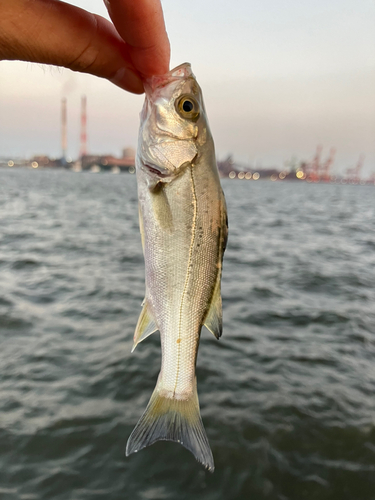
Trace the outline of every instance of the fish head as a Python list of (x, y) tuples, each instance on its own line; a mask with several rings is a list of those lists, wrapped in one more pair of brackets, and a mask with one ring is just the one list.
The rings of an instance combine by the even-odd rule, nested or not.
[(141, 116), (141, 123), (138, 149), (137, 153), (138, 165), (147, 176), (149, 185), (161, 182), (170, 182), (183, 171), (186, 166), (192, 164), (199, 153), (200, 148), (210, 136), (201, 90), (192, 72), (190, 64), (185, 63), (164, 75), (151, 77), (144, 82), (145, 90), (145, 101)]

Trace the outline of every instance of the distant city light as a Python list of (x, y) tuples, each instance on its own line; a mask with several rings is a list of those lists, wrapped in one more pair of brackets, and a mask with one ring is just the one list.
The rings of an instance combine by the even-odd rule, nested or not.
[(300, 170), (296, 172), (296, 177), (299, 179), (305, 179), (306, 176), (303, 171)]
[(281, 180), (285, 179), (286, 175), (284, 172), (280, 172), (279, 177)]
[(13, 167), (14, 165), (14, 163), (11, 159), (10, 161), (9, 159), (8, 164), (9, 167)]
[(252, 174), (249, 172), (248, 171), (245, 175), (245, 179), (250, 180), (252, 178)]
[(232, 171), (229, 173), (229, 178), (232, 179), (234, 179), (236, 176), (236, 172)]
[(277, 175), (276, 174), (272, 174), (270, 178), (272, 182), (273, 181), (276, 181), (277, 179)]
[(253, 179), (254, 180), (258, 180), (260, 178), (260, 174), (257, 172), (256, 172), (252, 175)]
[(238, 175), (238, 178), (242, 180), (243, 178), (244, 180), (245, 174), (244, 172), (240, 172)]
[(37, 161), (33, 161), (31, 164), (32, 168), (36, 169), (36, 167), (37, 169), (39, 165)]
[(134, 174), (135, 172), (135, 168), (134, 167), (130, 167), (129, 170), (129, 172), (130, 174)]

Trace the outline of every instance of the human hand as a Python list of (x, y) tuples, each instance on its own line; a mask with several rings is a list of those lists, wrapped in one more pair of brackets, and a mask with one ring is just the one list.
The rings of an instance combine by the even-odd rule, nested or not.
[(104, 0), (113, 24), (101, 17), (69, 4), (56, 0), (0, 0), (0, 60), (20, 60), (55, 65), (105, 78), (122, 88), (134, 93), (143, 93), (142, 77), (166, 73), (169, 68), (170, 47), (164, 23), (160, 0)]

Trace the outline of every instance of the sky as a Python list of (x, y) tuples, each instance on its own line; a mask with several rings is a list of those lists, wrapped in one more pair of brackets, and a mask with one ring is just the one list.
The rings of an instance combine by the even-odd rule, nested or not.
[[(361, 153), (365, 155), (363, 175), (370, 175), (375, 169), (375, 0), (282, 0), (163, 0), (162, 4), (172, 51), (171, 68), (186, 61), (190, 62), (202, 89), (219, 160), (231, 153), (236, 161), (252, 165), (281, 167), (293, 158), (297, 160), (312, 159), (318, 144), (323, 145), (323, 158), (327, 157), (331, 146), (337, 149), (333, 170), (340, 173), (355, 165)], [(125, 146), (136, 147), (140, 111), (144, 97), (130, 94), (99, 78), (49, 66), (13, 61), (0, 61), (0, 157), (22, 156), (29, 157), (35, 154), (46, 154), (57, 157), (61, 156), (60, 135), (60, 99), (66, 96), (68, 101), (68, 155), (76, 159), (79, 149), (79, 116), (81, 95), (88, 95), (88, 148), (90, 153), (119, 155)], [(70, 0), (73, 4), (109, 18), (101, 0)]]

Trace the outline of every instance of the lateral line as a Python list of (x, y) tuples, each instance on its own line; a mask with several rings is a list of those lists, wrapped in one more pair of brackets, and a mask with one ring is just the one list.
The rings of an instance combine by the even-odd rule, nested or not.
[[(193, 171), (193, 167), (191, 164), (190, 169), (192, 185), (193, 209), (192, 233), (190, 246), (189, 251), (188, 264), (184, 287), (181, 298), (180, 308), (179, 315), (179, 320), (178, 341), (182, 340), (181, 339), (181, 332), (182, 320), (183, 304), (186, 293), (191, 272), (191, 264), (193, 252), (195, 237), (196, 228), (197, 210), (197, 199), (194, 178)], [(177, 364), (176, 379), (173, 394), (174, 396), (177, 387), (180, 368), (181, 342), (177, 342)]]

